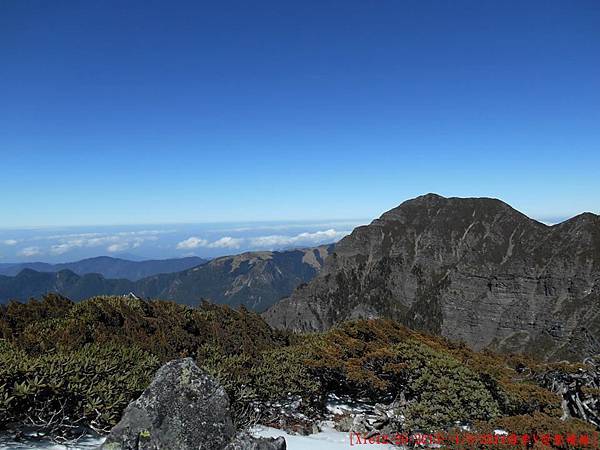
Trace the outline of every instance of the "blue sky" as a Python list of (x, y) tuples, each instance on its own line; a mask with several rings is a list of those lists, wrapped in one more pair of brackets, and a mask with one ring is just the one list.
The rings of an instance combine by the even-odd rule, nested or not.
[(297, 1), (231, 2), (103, 1), (99, 2), (11, 0), (0, 2), (0, 228), (128, 224), (267, 221), (325, 221), (375, 217), (410, 197), (433, 191), (445, 195), (499, 197), (533, 217), (544, 219), (600, 210), (600, 1)]

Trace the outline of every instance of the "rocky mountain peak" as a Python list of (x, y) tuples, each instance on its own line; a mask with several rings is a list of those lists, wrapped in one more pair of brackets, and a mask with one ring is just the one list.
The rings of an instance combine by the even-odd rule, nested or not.
[[(600, 300), (597, 295), (600, 278), (600, 228), (595, 214), (582, 214), (558, 226), (551, 227), (531, 219), (500, 200), (489, 198), (447, 198), (434, 194), (428, 194), (400, 204), (366, 226), (359, 227), (338, 243), (320, 275), (266, 312), (265, 316), (272, 325), (299, 330), (321, 330), (347, 319), (362, 317), (383, 317), (394, 318), (412, 327), (463, 341), (478, 349), (485, 347), (501, 350), (534, 353), (542, 351), (546, 358), (563, 357), (575, 358), (600, 350), (600, 343), (592, 336), (600, 330)], [(582, 329), (587, 330), (580, 339)]]

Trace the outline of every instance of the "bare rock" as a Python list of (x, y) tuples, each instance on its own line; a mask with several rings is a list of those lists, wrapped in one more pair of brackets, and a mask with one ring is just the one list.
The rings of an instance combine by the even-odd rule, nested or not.
[(190, 358), (169, 362), (159, 369), (153, 381), (140, 397), (127, 407), (120, 422), (112, 430), (100, 450), (225, 450), (278, 450), (285, 449), (285, 440), (255, 438), (249, 435), (237, 435), (232, 420), (229, 399), (225, 391), (214, 378), (200, 369)]
[(247, 433), (239, 433), (227, 446), (224, 450), (286, 450), (286, 442), (283, 437), (273, 438), (257, 438), (252, 436)]

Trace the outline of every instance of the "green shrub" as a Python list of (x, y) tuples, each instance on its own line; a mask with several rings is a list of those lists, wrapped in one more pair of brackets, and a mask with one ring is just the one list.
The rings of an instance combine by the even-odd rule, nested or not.
[[(538, 412), (528, 415), (505, 416), (496, 418), (487, 422), (476, 422), (470, 434), (480, 439), (478, 443), (467, 445), (466, 432), (460, 430), (452, 430), (449, 434), (454, 437), (458, 434), (461, 445), (453, 445), (453, 448), (492, 450), (500, 448), (532, 448), (537, 450), (548, 449), (571, 450), (585, 448), (591, 448), (596, 431), (594, 427), (582, 421), (575, 419), (563, 420)], [(505, 439), (511, 436), (518, 443), (513, 446), (508, 438), (506, 442), (493, 443), (483, 443), (481, 438), (485, 436), (494, 436), (495, 429), (501, 429), (508, 433)], [(583, 446), (579, 440), (587, 436), (591, 443)], [(526, 436), (527, 443), (523, 444), (523, 436)], [(568, 442), (572, 438), (575, 442)]]
[(230, 399), (234, 405), (238, 404), (244, 406), (248, 403), (258, 399), (255, 387), (252, 383), (251, 371), (253, 363), (253, 359), (247, 354), (238, 354), (230, 355), (224, 354), (218, 346), (210, 345), (204, 345), (198, 350), (197, 361), (200, 366), (217, 379), (229, 395)]
[(362, 329), (360, 323), (338, 329), (326, 334), (316, 345), (314, 361), (310, 363), (316, 376), (338, 394), (370, 397), (374, 401), (390, 401), (402, 394), (408, 402), (405, 412), (408, 427), (429, 430), (446, 428), (457, 422), (471, 422), (475, 420), (487, 420), (500, 414), (500, 407), (478, 374), (462, 364), (448, 353), (436, 350), (402, 330), (390, 330), (390, 324), (370, 321), (367, 329)]
[(226, 391), (232, 403), (234, 420), (238, 425), (245, 426), (252, 425), (251, 421), (259, 419), (260, 413), (255, 411), (255, 406), (283, 401), (290, 398), (298, 397), (304, 400), (304, 405), (310, 405), (321, 397), (321, 387), (306, 365), (305, 356), (299, 346), (278, 348), (264, 352), (253, 358), (246, 354), (224, 355), (217, 346), (205, 345), (199, 349), (197, 359), (199, 364), (219, 381)]
[(274, 401), (291, 396), (300, 397), (309, 402), (314, 401), (321, 394), (321, 385), (308, 368), (306, 362), (306, 355), (301, 345), (292, 347), (285, 347), (263, 352), (253, 365), (251, 371), (251, 381), (259, 398)]
[(414, 341), (410, 340), (405, 343), (399, 344), (393, 349), (399, 353), (401, 359), (407, 366), (403, 370), (407, 379), (406, 386), (407, 398), (415, 400), (408, 405), (406, 417), (409, 427), (430, 430), (446, 429), (457, 422), (470, 423), (476, 420), (487, 420), (499, 415), (500, 411), (499, 406), (477, 373), (464, 366), (450, 356), (438, 353), (425, 345)]
[(117, 423), (124, 408), (145, 389), (159, 364), (158, 358), (133, 346), (105, 345), (88, 345), (78, 350), (31, 356), (12, 345), (5, 342), (0, 344), (0, 425), (15, 422), (37, 426), (51, 434), (59, 434), (74, 425), (93, 428), (97, 430), (105, 430)]
[[(230, 396), (236, 424), (244, 426), (256, 419), (256, 407), (285, 401), (291, 397), (302, 398), (302, 408), (308, 407), (311, 413), (323, 407), (327, 394), (367, 398), (374, 402), (390, 402), (398, 397), (406, 400), (403, 410), (407, 429), (442, 430), (461, 422), (515, 426), (522, 416), (554, 423), (561, 414), (560, 399), (534, 381), (547, 370), (573, 371), (581, 369), (578, 365), (566, 364), (549, 366), (524, 357), (472, 351), (463, 344), (409, 330), (396, 322), (387, 320), (360, 320), (345, 323), (324, 333), (301, 335), (273, 330), (256, 313), (205, 303), (196, 308), (170, 302), (147, 301), (126, 297), (97, 297), (76, 304), (58, 296), (48, 296), (41, 301), (0, 306), (0, 426), (10, 422), (33, 422), (49, 433), (59, 433), (69, 424), (105, 429), (117, 421), (126, 405), (143, 391), (160, 363), (184, 356), (195, 356), (198, 363), (217, 378)], [(495, 422), (505, 417), (509, 422)]]
[(45, 300), (41, 302), (31, 302), (26, 304), (12, 303), (5, 308), (0, 308), (0, 322), (10, 329), (9, 339), (31, 353), (43, 353), (59, 349), (64, 350), (75, 349), (89, 343), (119, 343), (125, 345), (135, 345), (159, 357), (162, 361), (194, 355), (199, 347), (205, 344), (217, 345), (225, 353), (247, 353), (252, 355), (285, 342), (282, 334), (271, 329), (258, 314), (244, 310), (236, 311), (228, 307), (204, 303), (197, 308), (164, 301), (148, 301), (127, 297), (114, 297), (106, 296), (93, 298), (76, 304), (61, 298), (60, 314), (49, 313), (58, 309), (49, 307), (59, 300)]
[(0, 305), (0, 339), (11, 339), (14, 335), (18, 335), (25, 327), (29, 323), (37, 323), (43, 320), (53, 318), (63, 317), (73, 305), (71, 301), (57, 294), (50, 294), (43, 297), (42, 301), (31, 300), (26, 303), (11, 302), (7, 305)]

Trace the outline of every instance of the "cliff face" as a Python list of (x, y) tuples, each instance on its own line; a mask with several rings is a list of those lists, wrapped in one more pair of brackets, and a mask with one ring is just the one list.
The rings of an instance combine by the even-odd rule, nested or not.
[(397, 319), (413, 328), (435, 333), (457, 340), (462, 340), (475, 349), (487, 347), (503, 351), (528, 352), (547, 359), (578, 358), (600, 352), (600, 216), (586, 213), (555, 226), (548, 226), (532, 220), (499, 200), (447, 198), (431, 194), (405, 202), (366, 226), (360, 227), (337, 244), (319, 276), (265, 312), (265, 317), (272, 326), (297, 330), (324, 330), (341, 321), (359, 317), (385, 317)]

